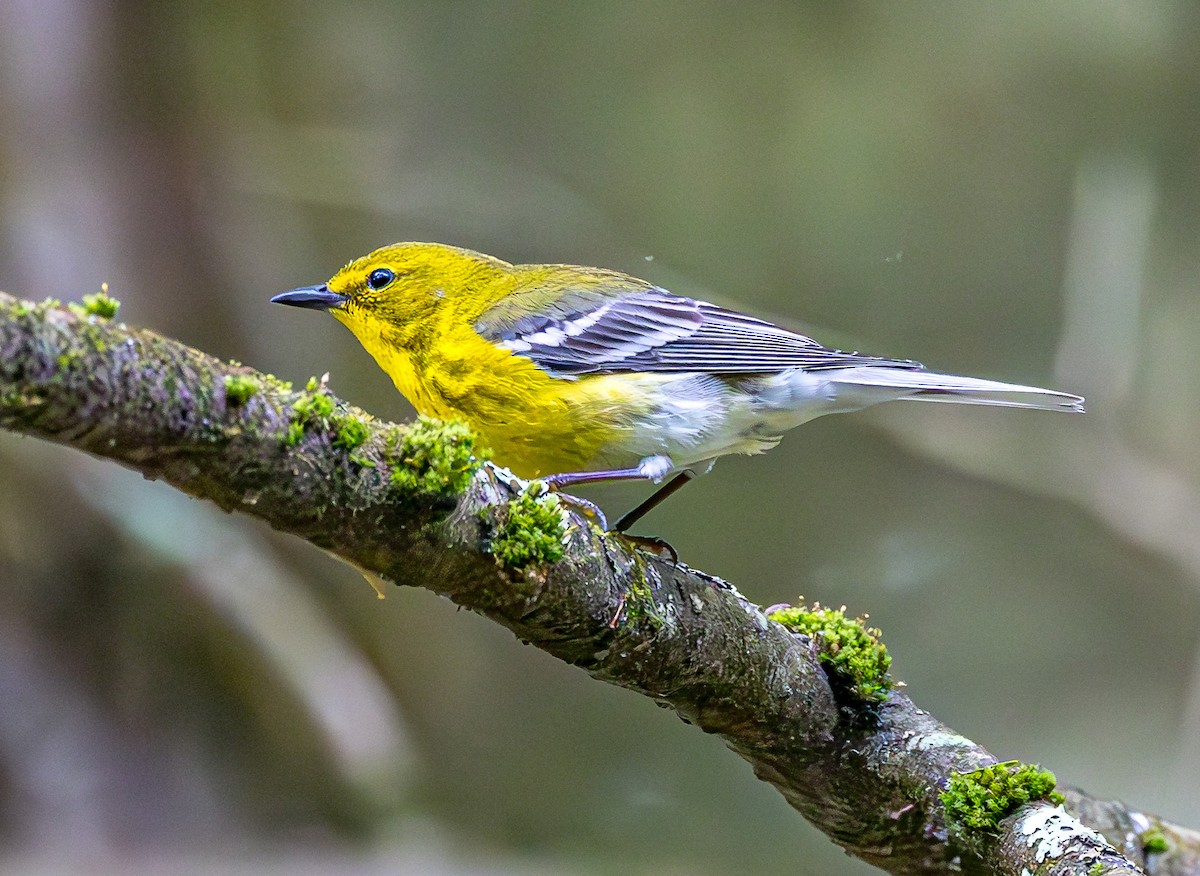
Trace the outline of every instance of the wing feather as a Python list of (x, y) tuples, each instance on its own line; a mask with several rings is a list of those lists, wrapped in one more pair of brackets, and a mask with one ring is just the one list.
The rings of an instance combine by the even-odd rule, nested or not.
[[(680, 296), (615, 273), (610, 286), (598, 285), (574, 290), (566, 288), (535, 312), (522, 312), (520, 300), (505, 300), (476, 321), (476, 330), (487, 339), (533, 361), (544, 370), (562, 376), (647, 371), (679, 373), (697, 371), (725, 374), (754, 374), (798, 368), (821, 370), (866, 365), (920, 370), (920, 363), (844, 352), (828, 348), (809, 338), (763, 320), (706, 302)], [(510, 299), (530, 294), (517, 292)], [(596, 274), (586, 278), (595, 283)]]

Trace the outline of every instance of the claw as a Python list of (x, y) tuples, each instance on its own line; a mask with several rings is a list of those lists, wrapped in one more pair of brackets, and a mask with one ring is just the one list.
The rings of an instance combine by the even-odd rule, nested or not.
[(547, 493), (554, 493), (563, 502), (572, 507), (581, 514), (599, 525), (601, 529), (608, 531), (607, 518), (599, 507), (594, 503), (586, 499), (559, 491), (559, 485), (549, 478), (548, 478), (542, 481)]
[(673, 566), (679, 564), (678, 554), (671, 544), (659, 537), (630, 535), (626, 533), (612, 533), (619, 535), (640, 549), (649, 549), (660, 557), (666, 559), (668, 556)]
[(673, 565), (679, 565), (678, 554), (670, 544), (661, 538), (628, 535), (626, 530), (652, 509), (696, 476), (696, 470), (684, 469), (635, 508), (621, 517), (610, 530), (605, 516), (596, 504), (576, 496), (559, 493), (560, 488), (576, 484), (620, 480), (650, 479), (657, 484), (671, 469), (672, 463), (669, 457), (660, 455), (644, 458), (636, 469), (611, 470), (592, 472), (576, 472), (551, 475), (541, 480), (547, 492), (552, 492), (597, 523), (608, 533), (621, 535), (636, 546), (650, 549), (661, 557), (669, 556)]

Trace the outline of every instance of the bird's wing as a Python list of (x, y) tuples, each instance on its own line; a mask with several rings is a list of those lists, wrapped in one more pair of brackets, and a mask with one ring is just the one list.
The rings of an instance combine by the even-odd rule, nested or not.
[(589, 285), (576, 289), (557, 289), (548, 301), (543, 289), (515, 292), (483, 314), (474, 326), (483, 337), (532, 361), (545, 370), (562, 376), (645, 371), (741, 374), (772, 372), (795, 368), (821, 370), (871, 364), (920, 370), (920, 363), (859, 355), (827, 348), (812, 339), (757, 318), (691, 298), (682, 297), (649, 285), (626, 288), (629, 279), (619, 274), (613, 288)]

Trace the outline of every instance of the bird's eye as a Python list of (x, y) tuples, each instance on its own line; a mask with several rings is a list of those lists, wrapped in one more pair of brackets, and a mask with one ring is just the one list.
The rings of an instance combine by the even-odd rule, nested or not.
[(367, 285), (372, 289), (377, 291), (382, 289), (392, 282), (395, 278), (393, 271), (386, 268), (381, 268), (372, 271), (367, 278)]

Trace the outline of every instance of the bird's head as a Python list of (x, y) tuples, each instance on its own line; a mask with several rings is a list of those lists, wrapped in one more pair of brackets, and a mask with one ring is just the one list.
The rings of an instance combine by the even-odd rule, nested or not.
[(449, 311), (469, 321), (491, 304), (511, 266), (501, 260), (468, 250), (441, 244), (408, 242), (383, 247), (348, 264), (324, 284), (298, 288), (273, 296), (271, 302), (327, 311), (348, 327), (366, 344), (368, 338), (383, 335), (403, 340)]

